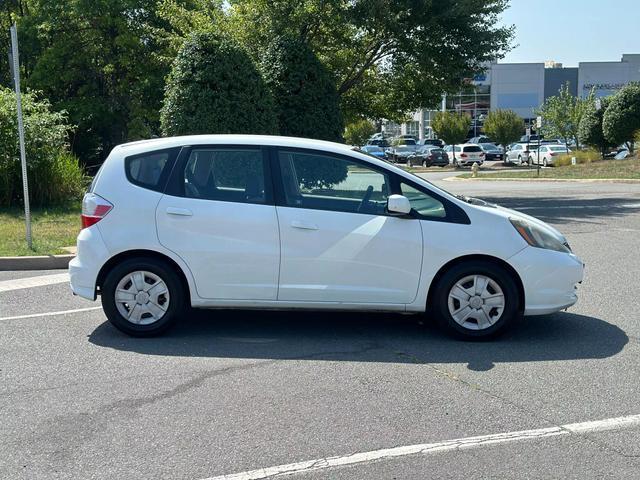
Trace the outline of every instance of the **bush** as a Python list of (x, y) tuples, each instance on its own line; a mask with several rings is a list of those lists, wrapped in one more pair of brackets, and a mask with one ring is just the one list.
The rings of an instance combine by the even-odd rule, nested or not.
[[(64, 112), (52, 112), (50, 104), (47, 100), (41, 100), (33, 93), (22, 94), (22, 102), (25, 131), (25, 141), (30, 202), (35, 206), (62, 204), (80, 197), (86, 185), (86, 178), (75, 157), (69, 153), (66, 139), (71, 129)], [(15, 93), (10, 89), (1, 87), (0, 92), (0, 206), (22, 205), (23, 200), (22, 176), (17, 123)]]
[(351, 145), (360, 146), (364, 145), (366, 142), (376, 131), (374, 124), (368, 120), (364, 119), (360, 119), (348, 124), (345, 129), (344, 136), (346, 143)]
[(606, 138), (615, 145), (619, 145), (627, 142), (631, 142), (631, 148), (633, 148), (633, 141), (636, 131), (640, 129), (640, 83), (636, 82), (627, 85), (612, 97), (609, 105), (604, 114), (603, 123), (603, 130)]
[(305, 42), (294, 38), (280, 37), (273, 42), (262, 58), (261, 66), (264, 78), (274, 97), (278, 119), (280, 135), (312, 138), (333, 141), (343, 141), (344, 124), (339, 106), (339, 98), (332, 76)]
[(198, 33), (187, 39), (176, 58), (166, 84), (164, 104), (161, 113), (161, 125), (164, 135), (243, 133), (250, 134), (277, 134), (277, 123), (272, 96), (254, 64), (245, 51), (228, 39), (220, 38), (210, 33)]
[(575, 157), (578, 164), (586, 164), (601, 160), (601, 153), (596, 150), (592, 149), (585, 150), (579, 150), (573, 151), (568, 154), (564, 154), (560, 155), (557, 159), (554, 159), (553, 166), (566, 166), (572, 164), (572, 158)]
[(584, 114), (580, 122), (578, 132), (578, 137), (581, 143), (589, 146), (600, 151), (602, 156), (611, 148), (615, 146), (605, 136), (603, 130), (603, 122), (604, 114), (609, 104), (610, 100), (608, 97), (600, 99), (601, 107), (598, 111), (594, 105), (590, 105)]

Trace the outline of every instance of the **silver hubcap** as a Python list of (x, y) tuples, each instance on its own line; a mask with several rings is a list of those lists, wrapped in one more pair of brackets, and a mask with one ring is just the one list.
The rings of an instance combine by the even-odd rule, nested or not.
[(504, 311), (505, 303), (505, 296), (499, 285), (492, 278), (482, 275), (470, 275), (459, 280), (449, 292), (448, 303), (449, 312), (454, 320), (463, 327), (472, 330), (481, 330), (491, 327), (500, 319)]
[(119, 281), (115, 293), (115, 303), (120, 314), (131, 323), (138, 325), (149, 325), (161, 319), (168, 309), (170, 300), (168, 288), (163, 280), (155, 274), (147, 271), (136, 271), (128, 274)]

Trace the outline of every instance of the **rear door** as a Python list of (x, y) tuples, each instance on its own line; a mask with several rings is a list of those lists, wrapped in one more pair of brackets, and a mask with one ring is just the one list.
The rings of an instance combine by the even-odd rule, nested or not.
[(274, 157), (274, 163), (281, 173), (277, 181), (278, 199), (277, 209), (281, 235), (281, 265), (278, 300), (289, 301), (318, 302), (407, 304), (416, 298), (422, 264), (423, 244), (420, 221), (414, 218), (399, 218), (386, 214), (386, 200), (391, 191), (391, 177), (386, 171), (349, 157), (311, 150), (281, 148)]
[(178, 255), (186, 262), (194, 277), (198, 296), (207, 299), (276, 300), (280, 255), (279, 235), (268, 158), (260, 147), (211, 145), (185, 148), (178, 159), (165, 193), (156, 208), (156, 221), (159, 240), (161, 244)]

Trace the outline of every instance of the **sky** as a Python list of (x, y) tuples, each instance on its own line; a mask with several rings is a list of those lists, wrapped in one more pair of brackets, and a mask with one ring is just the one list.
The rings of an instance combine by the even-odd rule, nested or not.
[(503, 13), (502, 22), (507, 25), (516, 25), (515, 47), (501, 62), (517, 63), (522, 62), (541, 62), (552, 60), (563, 63), (565, 67), (577, 66), (579, 62), (590, 61), (620, 61), (623, 53), (640, 53), (640, 0), (511, 0), (511, 6)]

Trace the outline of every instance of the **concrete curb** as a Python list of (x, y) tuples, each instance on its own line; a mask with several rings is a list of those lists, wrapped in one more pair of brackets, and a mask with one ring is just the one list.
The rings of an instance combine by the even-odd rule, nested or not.
[(33, 256), (13, 257), (0, 257), (0, 271), (48, 270), (61, 269), (67, 269), (69, 262), (76, 256), (71, 254), (66, 255)]
[(613, 183), (636, 184), (640, 184), (640, 179), (569, 179), (537, 178), (483, 178), (481, 174), (478, 178), (461, 178), (458, 176), (448, 177), (442, 180), (445, 181), (467, 181), (471, 182), (478, 181), (501, 181), (524, 182), (554, 182), (577, 183)]

